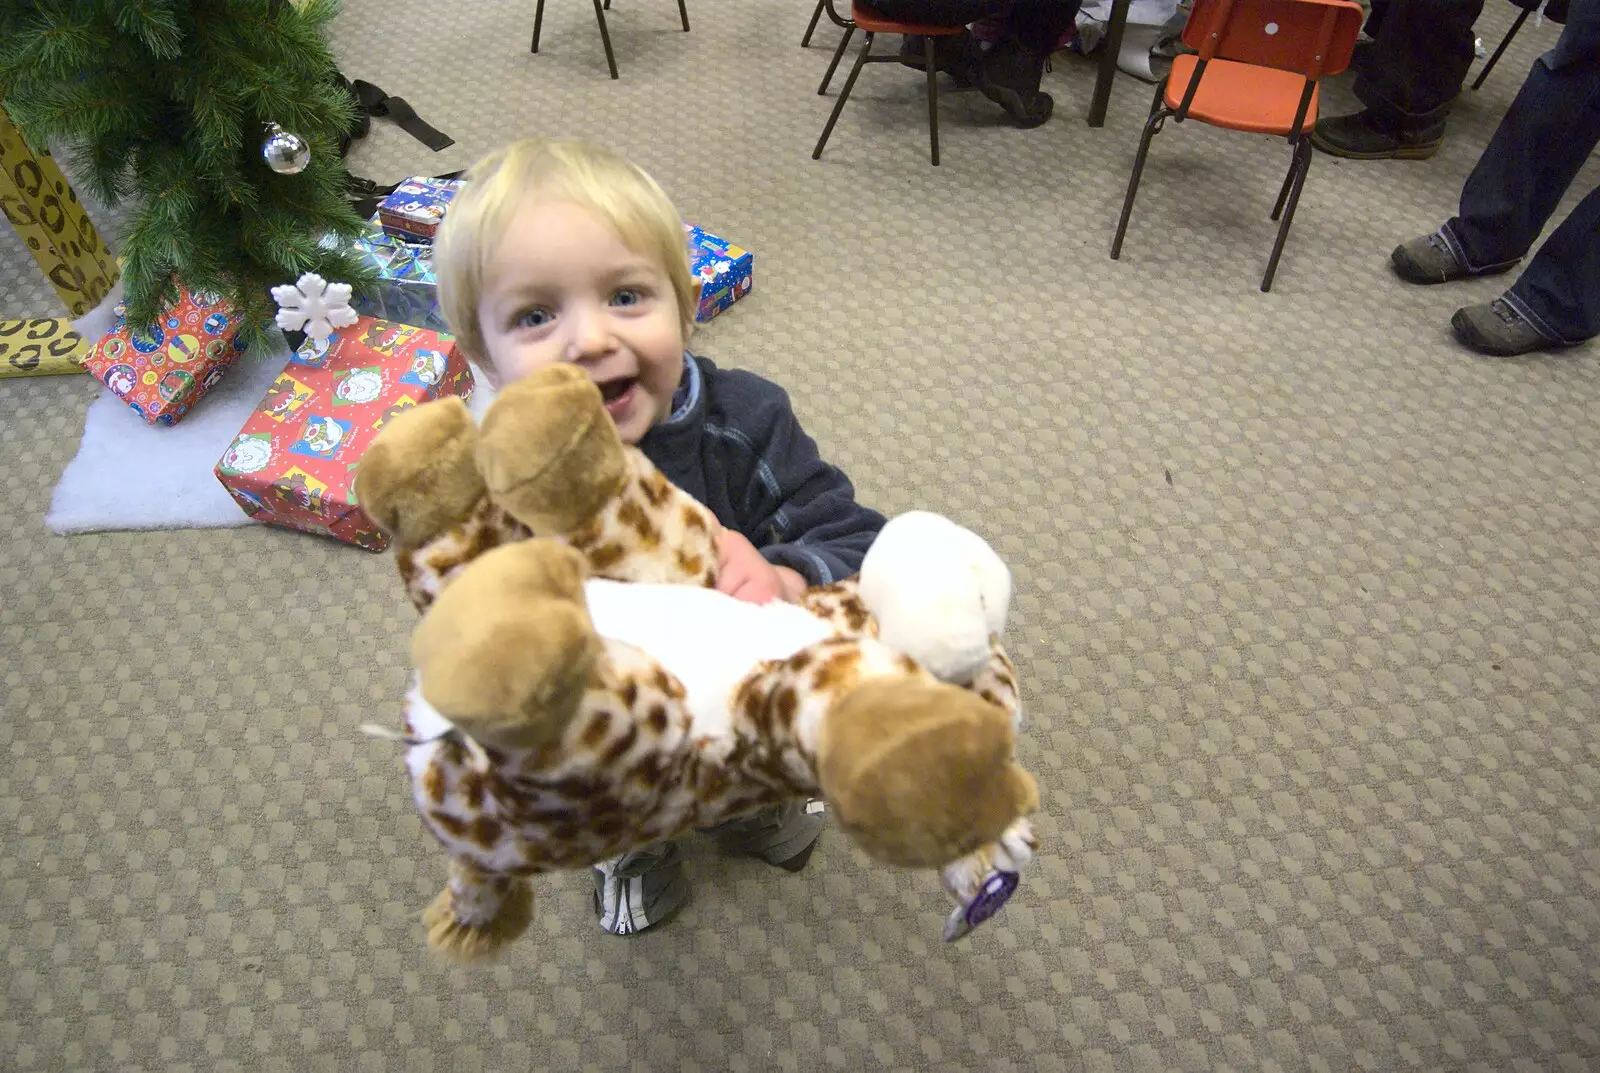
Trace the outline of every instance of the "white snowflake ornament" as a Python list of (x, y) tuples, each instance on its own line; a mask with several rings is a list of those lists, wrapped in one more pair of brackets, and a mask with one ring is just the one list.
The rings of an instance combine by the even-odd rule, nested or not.
[(350, 304), (353, 289), (346, 283), (329, 283), (316, 273), (304, 273), (294, 285), (273, 286), (271, 293), (279, 308), (276, 318), (277, 326), (286, 331), (304, 330), (318, 345), (324, 344), (335, 328), (350, 326), (356, 322), (358, 316)]

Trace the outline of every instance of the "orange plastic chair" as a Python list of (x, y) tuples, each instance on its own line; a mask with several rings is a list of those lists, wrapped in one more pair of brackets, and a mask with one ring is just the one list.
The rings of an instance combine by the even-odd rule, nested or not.
[(863, 66), (868, 63), (899, 62), (898, 54), (871, 56), (871, 46), (877, 33), (892, 33), (922, 38), (924, 46), (931, 154), (933, 166), (939, 165), (937, 109), (937, 74), (934, 61), (934, 42), (936, 37), (961, 35), (967, 31), (964, 25), (940, 26), (891, 20), (856, 0), (852, 7), (852, 16), (818, 93), (824, 94), (834, 71), (856, 29), (865, 31), (863, 45), (813, 153), (813, 159), (819, 159)]
[(1176, 56), (1169, 76), (1157, 86), (1149, 118), (1144, 128), (1110, 255), (1118, 260), (1150, 143), (1168, 117), (1179, 123), (1191, 117), (1216, 127), (1285, 137), (1293, 149), (1292, 161), (1270, 219), (1282, 221), (1260, 290), (1269, 292), (1313, 153), (1309, 135), (1317, 120), (1319, 79), (1347, 69), (1365, 14), (1354, 0), (1196, 0), (1181, 39), (1197, 53)]

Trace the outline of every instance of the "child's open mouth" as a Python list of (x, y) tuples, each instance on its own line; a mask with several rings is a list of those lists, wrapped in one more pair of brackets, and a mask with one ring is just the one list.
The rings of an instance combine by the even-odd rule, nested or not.
[(637, 377), (626, 377), (603, 382), (598, 385), (607, 410), (614, 419), (626, 410), (634, 397), (637, 384)]

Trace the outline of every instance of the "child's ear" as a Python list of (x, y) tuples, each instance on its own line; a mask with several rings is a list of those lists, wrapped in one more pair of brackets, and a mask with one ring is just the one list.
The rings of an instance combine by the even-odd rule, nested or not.
[(694, 286), (692, 304), (690, 309), (685, 312), (682, 318), (684, 326), (683, 334), (685, 345), (689, 341), (696, 327), (698, 311), (700, 307), (703, 289), (705, 285), (704, 281), (697, 278)]

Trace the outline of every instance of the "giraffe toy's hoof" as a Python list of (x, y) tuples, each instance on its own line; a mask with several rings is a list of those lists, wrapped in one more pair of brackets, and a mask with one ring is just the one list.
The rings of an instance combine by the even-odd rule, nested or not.
[(623, 444), (602, 400), (601, 393), (584, 371), (572, 365), (558, 364), (540, 370), (507, 387), (490, 407), (482, 423), (477, 451), (477, 466), (494, 502), (538, 536), (560, 537), (573, 532), (598, 513), (618, 493), (627, 476)]
[(484, 960), (497, 954), (502, 948), (522, 935), (532, 921), (533, 897), (531, 886), (526, 880), (504, 881), (504, 889), (499, 891), (499, 903), (495, 911), (486, 921), (475, 924), (463, 920), (463, 911), (454, 885), (445, 887), (423, 914), (430, 948), (450, 960), (465, 964)]
[(451, 396), (404, 410), (389, 419), (362, 457), (355, 481), (355, 492), (362, 509), (403, 547), (415, 547), (429, 542), (469, 515), (486, 491), (476, 461), (477, 428), (462, 398)]
[(1017, 889), (1021, 873), (1031, 861), (1040, 844), (1028, 819), (1017, 819), (1000, 839), (946, 866), (941, 876), (945, 888), (958, 902), (946, 922), (943, 938), (948, 942), (957, 941), (996, 915)]
[(601, 651), (584, 599), (585, 562), (577, 551), (550, 540), (530, 540), (487, 551), (443, 590), (413, 632), (412, 653), (423, 699), (442, 717), (475, 739), (504, 747), (531, 748), (557, 741), (577, 711)]
[(819, 773), (823, 791), (841, 826), (870, 856), (887, 863), (910, 867), (940, 867), (999, 839), (1013, 823), (1038, 807), (1038, 790), (1032, 776), (1013, 761), (1014, 734), (1008, 714), (966, 690), (920, 678), (885, 677), (868, 681), (852, 690), (830, 711), (821, 733)]

